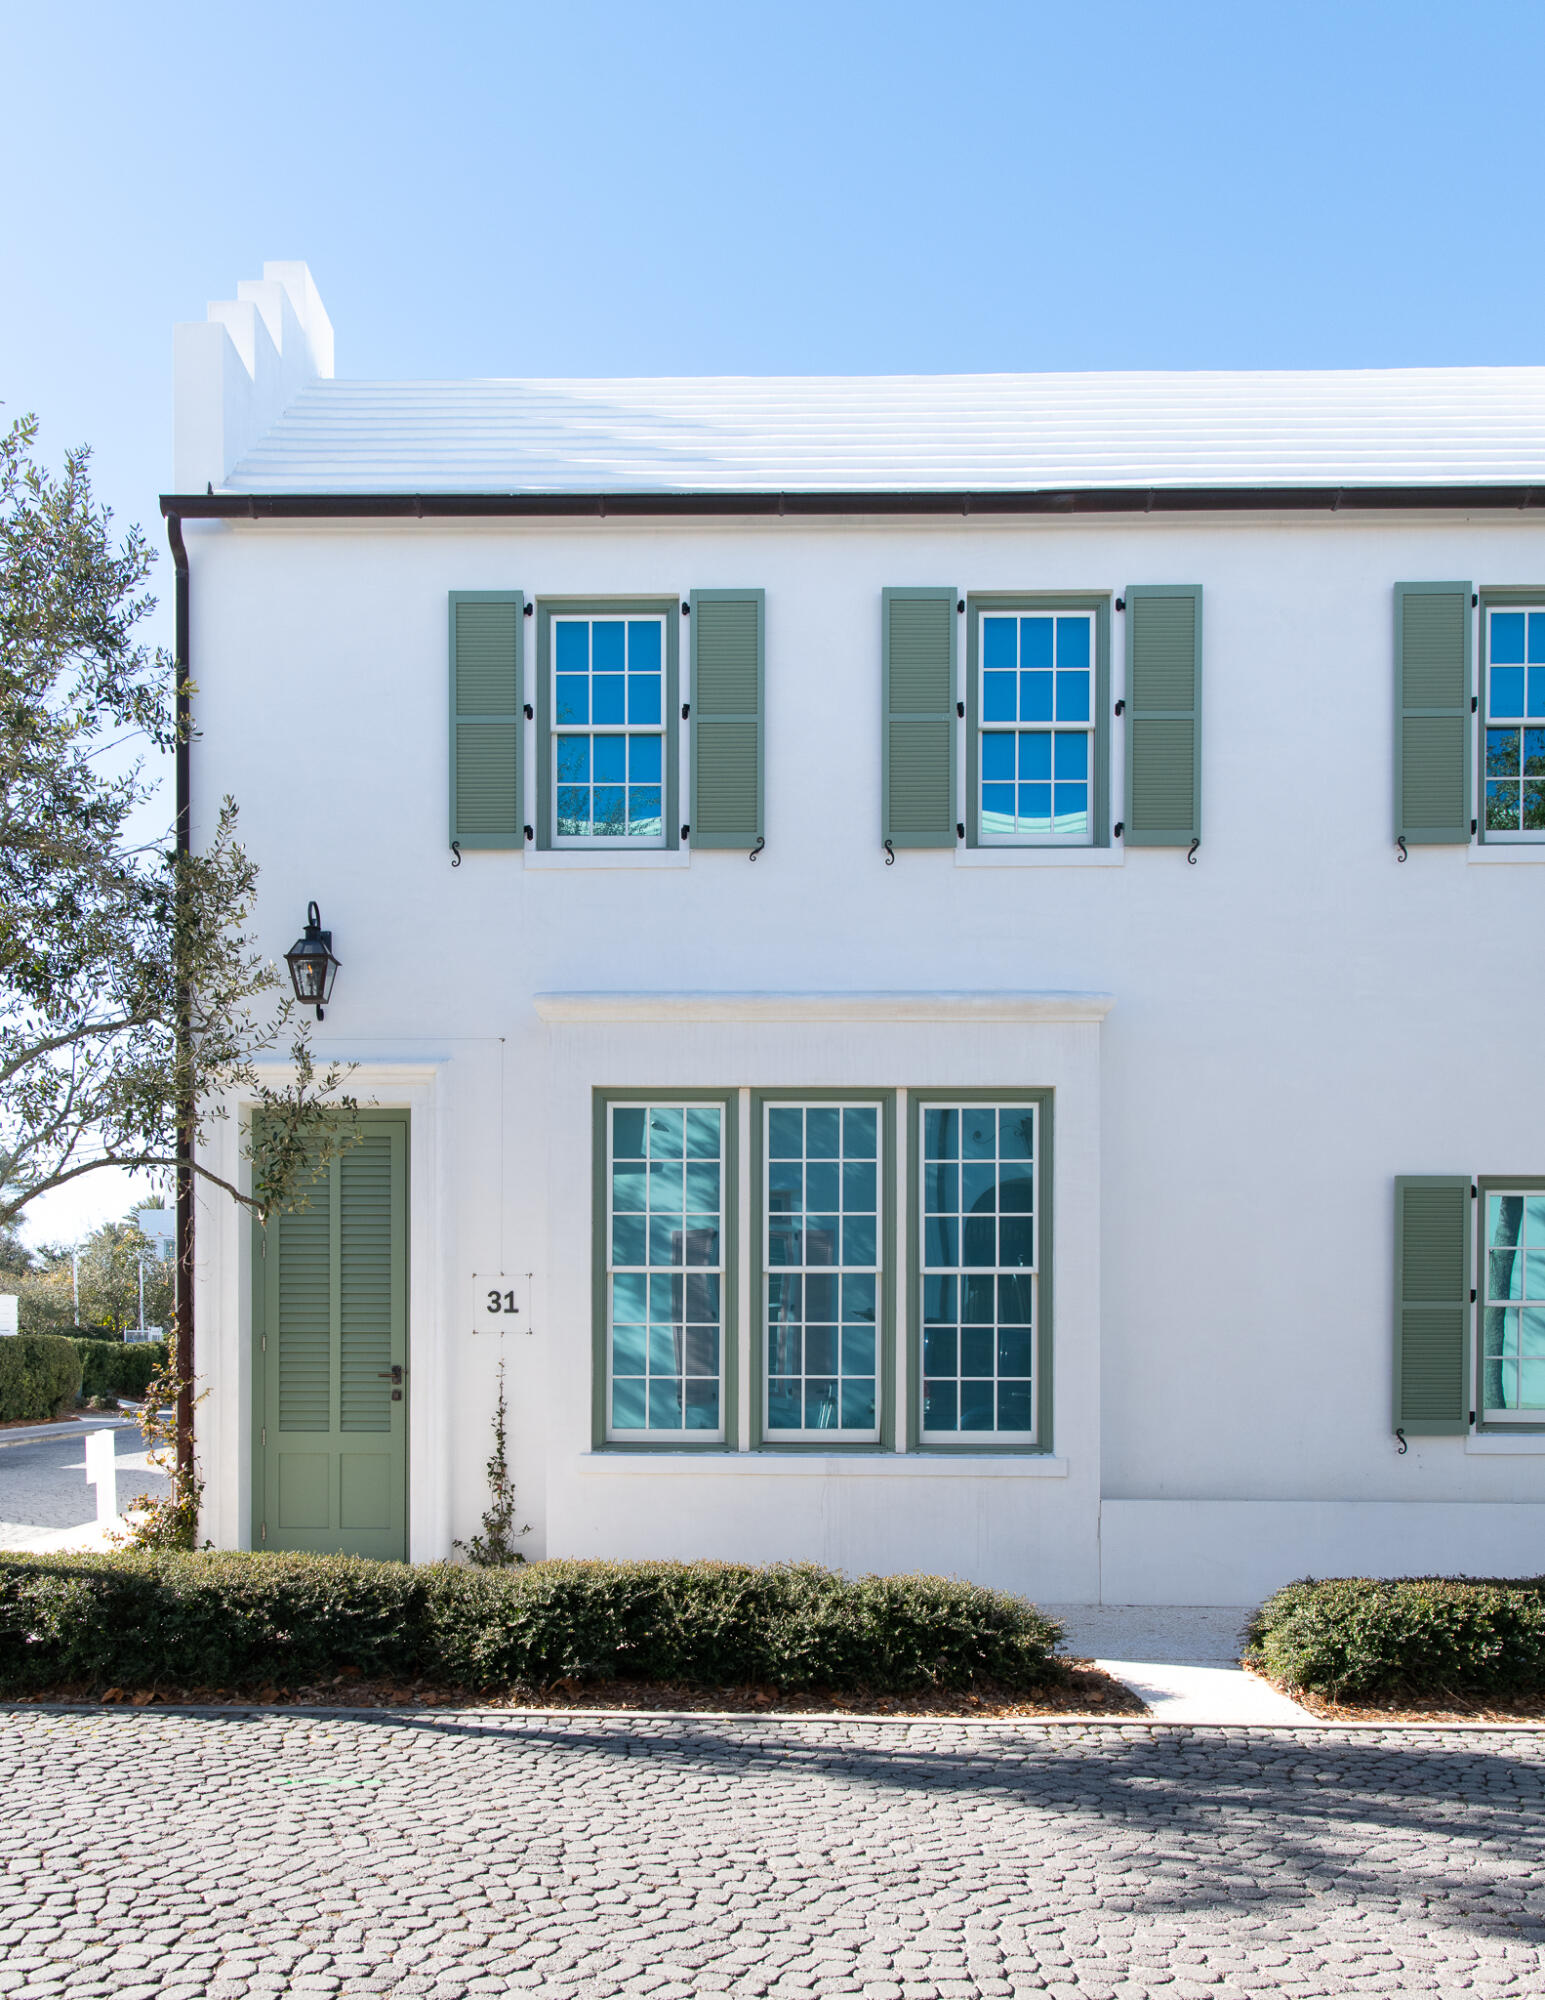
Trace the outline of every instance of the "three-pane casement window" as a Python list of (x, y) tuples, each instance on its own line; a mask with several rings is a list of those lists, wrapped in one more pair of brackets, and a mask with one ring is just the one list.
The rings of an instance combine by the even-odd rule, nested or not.
[(880, 1434), (878, 1333), (882, 1281), (882, 1107), (877, 1103), (773, 1103), (763, 1104), (763, 1289), (766, 1433), (769, 1440), (876, 1441)]
[(1489, 1185), (1484, 1195), (1484, 1244), (1481, 1340), (1481, 1373), (1485, 1422), (1545, 1424), (1545, 1187), (1505, 1189)]
[(1483, 614), (1483, 651), (1486, 712), (1484, 738), (1485, 782), (1485, 831), (1487, 840), (1539, 840), (1545, 837), (1545, 603), (1537, 606), (1487, 604)]
[(612, 844), (659, 846), (665, 843), (666, 669), (666, 620), (662, 617), (587, 617), (562, 615), (551, 620), (553, 837), (557, 846)]
[(1091, 785), (1094, 757), (1094, 620), (1091, 612), (1022, 615), (982, 613), (980, 648), (980, 837), (984, 843), (1088, 843), (1091, 836)]
[(920, 1435), (923, 1441), (956, 1441), (981, 1432), (1022, 1443), (1036, 1440), (1036, 1338), (1038, 1318), (1037, 1108), (1031, 1105), (926, 1103), (921, 1109), (920, 1197), (922, 1360)]
[(724, 1431), (725, 1110), (719, 1103), (613, 1103), (607, 1107), (606, 1220), (607, 1437), (622, 1441), (702, 1440)]

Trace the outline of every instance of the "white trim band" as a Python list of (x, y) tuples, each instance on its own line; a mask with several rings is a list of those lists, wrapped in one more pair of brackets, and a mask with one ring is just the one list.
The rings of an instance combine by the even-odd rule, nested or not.
[(535, 1011), (543, 1021), (574, 1024), (609, 1024), (627, 1022), (946, 1022), (1099, 1024), (1114, 1004), (1114, 996), (1098, 993), (939, 992), (935, 993), (736, 993), (682, 992), (674, 993), (547, 993), (534, 996)]

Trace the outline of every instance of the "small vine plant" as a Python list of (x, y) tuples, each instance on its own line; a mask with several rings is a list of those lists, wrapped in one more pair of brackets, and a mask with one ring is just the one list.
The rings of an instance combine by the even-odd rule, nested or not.
[(463, 1553), (470, 1564), (484, 1568), (503, 1568), (525, 1563), (527, 1558), (516, 1543), (530, 1532), (529, 1523), (515, 1527), (517, 1515), (515, 1483), (509, 1468), (507, 1449), (507, 1402), (505, 1384), (505, 1363), (501, 1360), (498, 1373), (498, 1397), (493, 1421), (494, 1445), (485, 1470), (491, 1497), (481, 1523), (481, 1532), (466, 1542), (454, 1541), (453, 1548)]

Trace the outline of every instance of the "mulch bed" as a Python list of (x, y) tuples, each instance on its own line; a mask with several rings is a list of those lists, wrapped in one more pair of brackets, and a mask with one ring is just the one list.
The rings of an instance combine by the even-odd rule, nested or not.
[(628, 1710), (686, 1711), (756, 1715), (849, 1714), (854, 1716), (981, 1719), (1048, 1716), (1143, 1717), (1149, 1712), (1138, 1697), (1116, 1680), (1083, 1662), (1071, 1662), (1066, 1682), (1032, 1693), (1006, 1691), (986, 1684), (974, 1691), (897, 1695), (811, 1690), (786, 1695), (771, 1687), (722, 1687), (652, 1682), (560, 1683), (553, 1686), (495, 1693), (419, 1682), (408, 1684), (368, 1681), (355, 1674), (340, 1675), (328, 1683), (288, 1689), (269, 1686), (243, 1691), (200, 1687), (139, 1689), (71, 1684), (29, 1694), (0, 1698), (5, 1703), (99, 1703), (114, 1705), (272, 1706), (426, 1708), (531, 1708), (596, 1712)]
[(1545, 1721), (1545, 1694), (1511, 1697), (1504, 1702), (1449, 1693), (1426, 1701), (1407, 1696), (1390, 1696), (1383, 1699), (1340, 1702), (1309, 1692), (1293, 1689), (1264, 1675), (1255, 1676), (1295, 1701), (1316, 1717), (1329, 1721), (1384, 1722), (1394, 1725), (1406, 1722), (1437, 1723), (1536, 1723)]

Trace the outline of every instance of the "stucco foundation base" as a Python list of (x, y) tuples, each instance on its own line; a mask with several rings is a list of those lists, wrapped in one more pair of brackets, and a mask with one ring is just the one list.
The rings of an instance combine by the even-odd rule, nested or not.
[(1101, 1599), (1108, 1604), (1149, 1605), (1171, 1604), (1230, 1605), (1254, 1603), (1285, 1583), (1304, 1576), (1437, 1574), (1485, 1576), (1525, 1576), (1545, 1573), (1545, 1503), (1162, 1500), (1105, 1500), (1101, 1512)]

